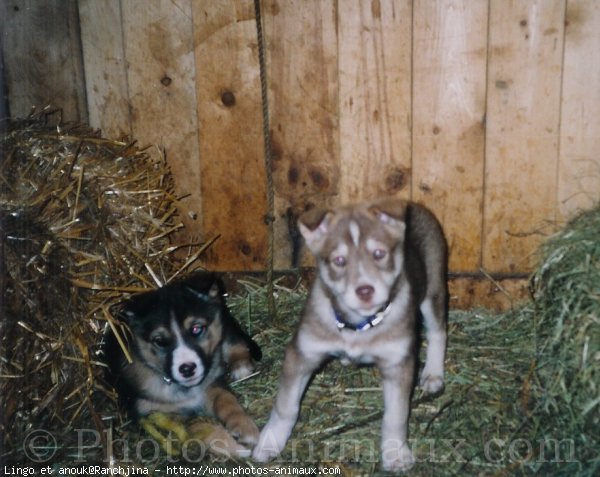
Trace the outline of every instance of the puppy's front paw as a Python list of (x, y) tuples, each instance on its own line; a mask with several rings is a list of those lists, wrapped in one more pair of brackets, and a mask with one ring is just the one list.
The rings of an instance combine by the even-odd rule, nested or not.
[(259, 443), (254, 449), (252, 453), (252, 458), (256, 461), (261, 463), (265, 463), (270, 461), (277, 457), (280, 453), (279, 450), (273, 447), (266, 447)]
[(257, 444), (253, 451), (252, 456), (255, 461), (264, 463), (273, 459), (279, 455), (285, 445), (285, 441), (283, 442), (274, 435), (272, 431), (270, 431), (268, 426), (262, 430)]
[(270, 461), (280, 454), (272, 449), (267, 449), (260, 447), (262, 446), (258, 446), (254, 448), (252, 453), (252, 457), (256, 462), (265, 463)]
[(412, 468), (415, 462), (415, 459), (411, 450), (406, 442), (397, 442), (390, 444), (384, 444), (382, 451), (382, 464), (385, 471), (394, 472), (404, 472)]
[(250, 456), (250, 450), (234, 439), (232, 435), (221, 425), (206, 417), (199, 417), (192, 420), (188, 425), (188, 431), (192, 439), (199, 440), (207, 447), (210, 452), (216, 456), (225, 456), (229, 458), (235, 456), (245, 458)]
[(245, 415), (244, 415), (239, 418), (227, 423), (226, 427), (233, 437), (240, 443), (251, 448), (257, 444), (259, 437), (259, 432), (258, 428), (252, 419)]
[(444, 387), (444, 380), (443, 376), (439, 375), (433, 375), (424, 372), (420, 380), (420, 386), (425, 393), (432, 394), (436, 394), (442, 391)]

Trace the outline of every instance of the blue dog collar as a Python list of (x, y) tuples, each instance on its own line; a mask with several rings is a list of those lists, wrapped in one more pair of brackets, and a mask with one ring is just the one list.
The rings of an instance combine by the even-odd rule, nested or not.
[(344, 320), (343, 316), (338, 310), (334, 308), (334, 313), (337, 324), (337, 326), (340, 331), (343, 329), (348, 329), (354, 331), (364, 331), (372, 328), (376, 326), (383, 321), (387, 311), (390, 307), (390, 303), (387, 303), (382, 309), (373, 315), (366, 318), (362, 321), (355, 325)]

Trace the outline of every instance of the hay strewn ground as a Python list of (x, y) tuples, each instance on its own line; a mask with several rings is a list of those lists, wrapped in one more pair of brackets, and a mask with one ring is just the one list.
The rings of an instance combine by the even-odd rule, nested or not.
[[(252, 461), (223, 461), (192, 445), (177, 461), (167, 456), (141, 430), (117, 410), (112, 394), (101, 385), (101, 365), (96, 353), (111, 305), (129, 292), (152, 286), (184, 271), (202, 250), (191, 248), (189, 260), (173, 256), (169, 236), (180, 226), (166, 166), (131, 144), (106, 141), (89, 129), (76, 127), (50, 131), (36, 119), (3, 137), (2, 149), (6, 154), (1, 173), (2, 315), (0, 322), (0, 389), (3, 445), (1, 460), (5, 464), (69, 466), (75, 464), (120, 465), (131, 471), (136, 465), (165, 476), (166, 465), (251, 470)], [(540, 250), (540, 266), (532, 281), (533, 302), (501, 315), (479, 310), (450, 313), (446, 391), (435, 399), (414, 392), (410, 429), (411, 443), (419, 463), (408, 475), (425, 476), (600, 475), (600, 207), (577, 218)], [(315, 377), (303, 401), (301, 418), (280, 460), (268, 466), (272, 471), (323, 466), (340, 468), (342, 475), (363, 476), (379, 474), (379, 431), (382, 414), (381, 384), (376, 369), (345, 367), (334, 361)], [(278, 317), (268, 319), (266, 287), (251, 279), (241, 281), (243, 292), (230, 297), (230, 308), (263, 349), (264, 357), (257, 374), (232, 386), (243, 404), (262, 426), (267, 419), (276, 390), (284, 348), (297, 324), (306, 295), (306, 285), (276, 286)]]
[[(541, 351), (538, 321), (534, 307), (528, 304), (521, 309), (502, 314), (493, 314), (486, 311), (451, 312), (446, 391), (436, 398), (422, 396), (417, 390), (413, 398), (410, 428), (411, 444), (419, 462), (408, 475), (423, 476), (455, 476), (474, 475), (497, 476), (531, 475), (596, 476), (599, 468), (597, 417), (592, 411), (586, 433), (576, 429), (580, 421), (571, 411), (558, 415), (544, 405), (549, 395), (543, 372), (538, 366)], [(304, 398), (301, 418), (281, 458), (268, 466), (271, 471), (325, 466), (339, 468), (344, 476), (386, 475), (379, 468), (379, 442), (382, 411), (381, 387), (377, 369), (345, 367), (333, 361), (314, 380)], [(230, 304), (235, 313), (263, 348), (265, 355), (258, 374), (232, 386), (242, 403), (261, 425), (266, 421), (276, 389), (284, 348), (295, 328), (306, 295), (303, 284), (294, 289), (276, 286), (279, 313), (278, 318), (266, 327), (266, 287), (249, 280), (244, 282), (246, 292), (231, 297)], [(137, 427), (126, 422), (121, 430), (115, 419), (114, 435), (121, 438), (112, 449), (114, 457), (123, 457), (123, 444), (128, 448), (120, 464), (139, 465), (164, 472), (167, 465), (182, 465), (192, 467), (224, 468), (230, 471), (257, 467), (252, 461), (239, 460), (227, 461), (205, 454), (204, 450), (191, 446), (181, 459), (173, 460), (157, 449)], [(99, 450), (85, 448), (84, 455), (93, 462), (107, 458)], [(78, 453), (76, 442), (71, 442), (73, 449), (62, 449), (65, 456)], [(93, 442), (93, 436), (85, 434), (83, 441), (86, 446)], [(580, 391), (572, 388), (564, 396)]]
[[(417, 390), (413, 398), (410, 433), (412, 445), (420, 464), (408, 475), (533, 475), (598, 475), (598, 427), (591, 422), (585, 440), (566, 427), (554, 422), (555, 416), (546, 412), (541, 402), (547, 391), (537, 368), (540, 349), (536, 334), (538, 330), (534, 308), (529, 305), (517, 310), (499, 315), (483, 311), (451, 312), (447, 369), (447, 386), (444, 394), (436, 398), (424, 397)], [(372, 368), (346, 368), (334, 362), (315, 378), (304, 399), (301, 418), (282, 457), (281, 465), (309, 462), (341, 466), (345, 475), (373, 475), (379, 472), (379, 429), (382, 413), (381, 387), (377, 371)], [(275, 325), (261, 331), (255, 328), (260, 316), (246, 318), (258, 340), (268, 352), (260, 375), (236, 387), (240, 395), (245, 395), (249, 409), (263, 424), (269, 411), (281, 363), (283, 347), (296, 324), (304, 292), (280, 289), (278, 298), (284, 305)], [(232, 304), (241, 317), (247, 309), (259, 315), (262, 308), (261, 290), (256, 288), (245, 297), (235, 297)]]

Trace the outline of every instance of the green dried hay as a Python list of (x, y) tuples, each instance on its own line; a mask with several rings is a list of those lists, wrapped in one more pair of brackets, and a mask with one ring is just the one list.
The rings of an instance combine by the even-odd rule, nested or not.
[[(171, 175), (161, 155), (141, 150), (133, 142), (104, 140), (98, 132), (76, 124), (48, 127), (46, 112), (11, 124), (0, 135), (0, 224), (1, 266), (0, 373), (1, 419), (0, 428), (5, 460), (26, 462), (22, 440), (33, 428), (52, 430), (64, 435), (78, 425), (104, 430), (104, 417), (115, 413), (114, 394), (102, 384), (103, 367), (99, 350), (106, 321), (111, 319), (110, 308), (129, 293), (155, 287), (184, 271), (169, 237), (181, 227)], [(200, 252), (191, 248), (191, 262)]]
[(538, 396), (540, 412), (543, 417), (539, 423), (541, 433), (552, 433), (559, 430), (575, 437), (580, 457), (600, 472), (600, 205), (578, 215), (540, 248), (541, 264), (532, 279), (532, 290), (536, 308), (537, 331), (536, 336), (538, 345), (536, 370), (540, 385)]

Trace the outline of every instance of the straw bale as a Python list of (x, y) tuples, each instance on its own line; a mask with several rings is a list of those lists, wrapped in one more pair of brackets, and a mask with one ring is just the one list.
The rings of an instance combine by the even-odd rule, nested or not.
[[(74, 124), (49, 127), (46, 112), (9, 125), (1, 136), (0, 149), (2, 156), (0, 206), (1, 281), (0, 360), (0, 394), (2, 401), (0, 430), (6, 454), (18, 461), (22, 439), (30, 430), (38, 428), (69, 430), (81, 422), (103, 429), (102, 417), (115, 409), (114, 394), (102, 384), (103, 366), (99, 350), (107, 320), (112, 319), (111, 307), (129, 293), (154, 287), (185, 271), (181, 266), (187, 257), (177, 258), (170, 237), (181, 227), (170, 173), (159, 150), (142, 150), (130, 141), (113, 141), (102, 138), (98, 131)], [(198, 249), (190, 246), (187, 267), (191, 266), (198, 254)]]

